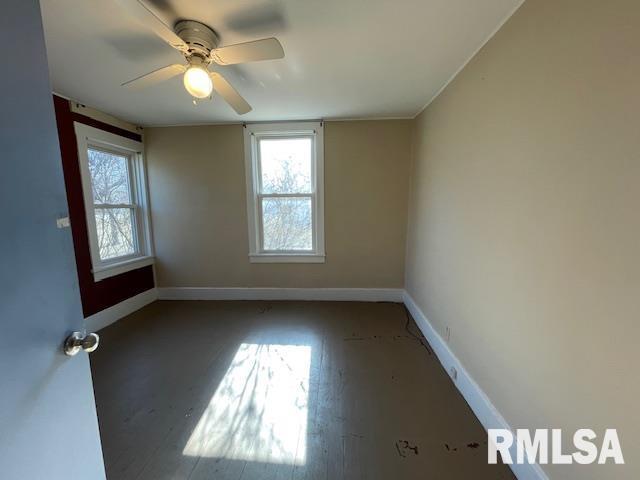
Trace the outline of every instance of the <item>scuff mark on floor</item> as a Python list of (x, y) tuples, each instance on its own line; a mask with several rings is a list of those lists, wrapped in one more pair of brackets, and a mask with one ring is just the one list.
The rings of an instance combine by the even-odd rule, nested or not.
[[(482, 445), (478, 442), (471, 442), (464, 445), (469, 449), (477, 449)], [(459, 448), (451, 446), (447, 443), (443, 443), (445, 447), (448, 452), (457, 452)], [(486, 444), (486, 441), (482, 443)]]
[(412, 445), (409, 441), (405, 440), (398, 440), (395, 445), (399, 456), (405, 458), (412, 453), (415, 455), (419, 455), (418, 446), (416, 445)]
[(271, 304), (267, 304), (259, 309), (259, 314), (263, 314), (269, 311), (273, 308)]

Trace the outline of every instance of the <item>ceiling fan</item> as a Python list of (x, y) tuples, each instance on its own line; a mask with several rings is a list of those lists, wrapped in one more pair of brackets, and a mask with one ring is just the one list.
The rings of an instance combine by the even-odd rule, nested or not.
[(251, 106), (219, 72), (209, 70), (210, 64), (229, 65), (257, 61), (284, 58), (284, 52), (280, 43), (275, 37), (220, 47), (218, 35), (209, 27), (199, 22), (191, 20), (179, 20), (172, 29), (165, 25), (142, 0), (116, 0), (122, 7), (172, 47), (181, 52), (186, 60), (186, 65), (174, 64), (163, 67), (124, 83), (123, 86), (135, 89), (146, 87), (169, 79), (183, 73), (184, 88), (194, 97), (194, 101), (210, 97), (214, 89), (240, 116), (252, 110)]

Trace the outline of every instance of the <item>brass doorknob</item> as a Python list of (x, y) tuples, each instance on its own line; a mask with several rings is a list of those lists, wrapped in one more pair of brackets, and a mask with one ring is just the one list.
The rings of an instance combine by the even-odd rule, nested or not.
[(84, 334), (80, 332), (74, 332), (64, 341), (64, 353), (69, 356), (75, 356), (81, 349), (89, 353), (95, 351), (99, 345), (99, 336), (95, 333)]

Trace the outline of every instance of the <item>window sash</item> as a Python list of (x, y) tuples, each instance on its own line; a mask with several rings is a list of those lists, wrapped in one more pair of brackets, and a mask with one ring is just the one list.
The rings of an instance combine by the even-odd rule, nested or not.
[[(255, 192), (254, 197), (258, 239), (258, 252), (262, 254), (311, 254), (317, 251), (317, 247), (316, 190), (316, 139), (315, 134), (311, 134), (304, 132), (296, 133), (284, 132), (286, 133), (270, 132), (270, 133), (254, 135), (255, 160), (254, 165), (254, 178)], [(311, 192), (266, 193), (262, 193), (262, 163), (260, 145), (260, 140), (265, 139), (298, 139), (301, 138), (308, 138), (311, 142), (310, 168), (311, 178)], [(265, 249), (263, 206), (263, 198), (311, 198), (311, 224), (312, 248), (309, 250), (286, 250), (282, 249), (274, 250)]]
[[(139, 216), (138, 194), (136, 169), (134, 167), (134, 157), (132, 153), (117, 147), (111, 146), (105, 146), (97, 142), (87, 142), (87, 150), (95, 150), (126, 158), (127, 168), (127, 175), (129, 199), (134, 203), (122, 203), (118, 204), (104, 203), (94, 203), (94, 213), (96, 209), (128, 209), (132, 210), (132, 239), (134, 252), (131, 254), (122, 255), (105, 259), (102, 258), (98, 247), (98, 260), (102, 266), (106, 266), (114, 264), (144, 255), (141, 231), (142, 225)], [(90, 178), (92, 189), (93, 193), (93, 179)], [(97, 227), (94, 223), (93, 228), (97, 231)]]
[[(96, 209), (127, 209), (131, 211), (131, 216), (133, 221), (132, 230), (132, 239), (134, 252), (130, 254), (122, 255), (105, 259), (100, 258), (100, 263), (105, 266), (136, 258), (144, 255), (144, 251), (142, 249), (142, 240), (139, 232), (141, 227), (140, 216), (140, 209), (138, 205), (134, 204), (94, 204), (94, 216)], [(98, 246), (98, 256), (100, 256), (99, 245)]]
[[(132, 153), (117, 147), (109, 146), (94, 142), (87, 142), (87, 156), (88, 154), (88, 150), (92, 150), (120, 157), (124, 157), (126, 160), (127, 176), (127, 187), (129, 198), (132, 202), (135, 202), (137, 193), (135, 189), (136, 182), (135, 180), (134, 156)], [(93, 178), (90, 178), (91, 182), (92, 192), (93, 195)], [(94, 199), (94, 204), (96, 204)]]
[[(303, 194), (256, 194), (257, 206), (256, 213), (259, 226), (258, 232), (259, 238), (259, 253), (270, 254), (309, 254), (317, 251), (316, 221), (316, 193), (305, 193)], [(263, 198), (309, 198), (311, 201), (311, 212), (312, 244), (312, 248), (305, 250), (287, 250), (281, 249), (273, 250), (265, 249), (263, 207)]]
[[(100, 151), (109, 154), (126, 158), (127, 170), (127, 177), (129, 198), (132, 203), (128, 204), (124, 203), (120, 204), (100, 203), (93, 202), (95, 206), (100, 206), (100, 208), (119, 208), (115, 205), (122, 205), (122, 208), (128, 208), (137, 206), (138, 192), (137, 188), (136, 175), (134, 164), (134, 157), (131, 152), (130, 152), (112, 147), (108, 147), (92, 142), (87, 142), (87, 151), (90, 150)], [(92, 190), (93, 188), (93, 179), (90, 178)], [(108, 205), (112, 205), (115, 207), (108, 207)]]
[[(316, 143), (316, 138), (315, 134), (302, 133), (297, 134), (293, 133), (267, 133), (254, 135), (255, 139), (255, 153), (256, 159), (254, 168), (255, 170), (255, 177), (254, 179), (256, 195), (276, 195), (278, 196), (308, 194), (315, 194), (316, 190), (316, 162), (315, 155)], [(301, 192), (263, 193), (262, 176), (262, 165), (260, 141), (263, 139), (276, 139), (280, 140), (293, 139), (308, 138), (311, 142), (310, 168), (311, 178), (311, 192)]]

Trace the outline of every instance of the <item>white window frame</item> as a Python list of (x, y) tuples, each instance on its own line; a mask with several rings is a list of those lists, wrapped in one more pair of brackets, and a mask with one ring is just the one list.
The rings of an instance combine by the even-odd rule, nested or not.
[[(324, 147), (322, 122), (285, 122), (283, 123), (269, 123), (247, 124), (244, 129), (244, 139), (249, 245), (249, 258), (251, 263), (325, 263), (324, 216)], [(312, 138), (312, 192), (308, 194), (295, 194), (296, 197), (310, 197), (312, 202), (312, 237), (313, 247), (312, 251), (266, 251), (262, 249), (262, 226), (260, 202), (261, 198), (271, 196), (277, 197), (288, 196), (280, 194), (264, 194), (260, 192), (260, 172), (258, 154), (258, 140), (266, 138), (290, 138), (293, 137)]]
[[(154, 264), (153, 249), (149, 216), (149, 205), (145, 163), (143, 153), (143, 143), (77, 122), (73, 122), (76, 136), (85, 210), (94, 280), (97, 281), (149, 265)], [(89, 167), (88, 151), (91, 147), (122, 154), (130, 159), (129, 171), (132, 196), (131, 200), (132, 204), (123, 205), (123, 208), (134, 208), (135, 214), (135, 233), (137, 248), (134, 254), (101, 261), (99, 250), (91, 178)]]

